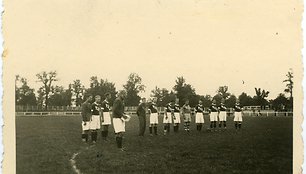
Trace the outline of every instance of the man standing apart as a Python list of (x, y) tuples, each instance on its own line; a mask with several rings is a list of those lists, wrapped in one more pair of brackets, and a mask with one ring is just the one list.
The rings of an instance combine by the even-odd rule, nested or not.
[(81, 113), (82, 117), (82, 141), (84, 142), (88, 142), (88, 137), (90, 126), (90, 121), (92, 116), (91, 109), (91, 103), (90, 103), (92, 99), (92, 95), (88, 95), (90, 96), (87, 96), (86, 100), (82, 105), (81, 107), (82, 109)]
[(139, 136), (144, 136), (146, 125), (146, 100), (147, 99), (143, 98), (142, 97), (141, 102), (138, 107), (136, 112), (139, 119)]
[(111, 126), (111, 122), (110, 109), (109, 100), (111, 99), (111, 95), (110, 93), (106, 93), (105, 95), (105, 99), (102, 103), (102, 112), (103, 116), (102, 127), (102, 139), (106, 141), (108, 136), (108, 129), (110, 124)]
[[(100, 120), (101, 112), (101, 107), (100, 100), (101, 102), (101, 97), (100, 95), (96, 95), (95, 97), (95, 101), (92, 105), (92, 119), (90, 123), (90, 127), (92, 139), (92, 142), (95, 144), (97, 141), (97, 133), (98, 131), (101, 127), (101, 118)], [(102, 120), (103, 122), (103, 117)]]
[(124, 113), (124, 100), (126, 96), (126, 95), (125, 91), (120, 91), (117, 98), (114, 102), (112, 110), (113, 118), (113, 125), (115, 133), (117, 146), (121, 151), (124, 151), (124, 149), (122, 146), (122, 142), (123, 134), (125, 131), (125, 121), (123, 121), (129, 117)]

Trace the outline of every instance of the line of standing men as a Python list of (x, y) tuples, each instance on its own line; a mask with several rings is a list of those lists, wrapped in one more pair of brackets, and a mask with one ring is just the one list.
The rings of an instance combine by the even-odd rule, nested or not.
[[(102, 128), (101, 134), (103, 140), (107, 141), (109, 125), (111, 125), (111, 112), (113, 117), (113, 124), (117, 146), (120, 150), (125, 151), (122, 145), (123, 135), (125, 131), (125, 122), (130, 120), (130, 116), (124, 113), (124, 100), (126, 96), (126, 92), (121, 91), (115, 100), (111, 111), (110, 106), (109, 101), (111, 97), (110, 93), (105, 93), (105, 99), (101, 104), (101, 96), (97, 95), (96, 94), (94, 103), (91, 104), (92, 99), (92, 95), (87, 96), (86, 100), (82, 105), (82, 140), (87, 143), (89, 138), (89, 133), (91, 133), (91, 139), (93, 143), (97, 143), (98, 131)], [(164, 128), (164, 135), (170, 132), (170, 126), (173, 121), (173, 126), (174, 132), (178, 132), (181, 121), (180, 117), (183, 116), (184, 120), (184, 130), (188, 132), (190, 131), (191, 115), (191, 108), (189, 105), (189, 100), (186, 100), (184, 105), (180, 109), (179, 102), (179, 98), (170, 102), (165, 108), (165, 113), (163, 118)], [(216, 129), (217, 122), (219, 121), (219, 127), (221, 128), (223, 123), (224, 130), (226, 128), (226, 108), (222, 100), (220, 107), (217, 108), (214, 100), (209, 110), (210, 116), (210, 129)], [(148, 108), (148, 110), (150, 117), (150, 124), (149, 128), (151, 137), (153, 134), (153, 127), (154, 129), (154, 134), (157, 135), (158, 115), (159, 115), (156, 103), (156, 99), (153, 99)], [(146, 125), (146, 99), (142, 98), (141, 102), (136, 111), (139, 119), (139, 136), (144, 136)], [(197, 131), (201, 131), (204, 123), (204, 107), (200, 99), (195, 108), (195, 120)], [(234, 120), (236, 129), (241, 128), (242, 120), (242, 109), (238, 100), (234, 106), (235, 112), (235, 116)]]
[[(184, 130), (188, 132), (190, 131), (191, 115), (191, 108), (189, 104), (189, 100), (185, 100), (185, 104), (181, 107), (179, 105), (179, 99), (171, 101), (167, 106), (166, 105), (163, 119), (164, 129), (164, 135), (167, 135), (170, 131), (170, 126), (173, 122), (173, 129), (175, 133), (178, 132), (181, 121), (181, 115), (184, 119)], [(208, 111), (209, 111), (210, 125), (210, 130), (216, 130), (217, 124), (219, 121), (219, 131), (222, 127), (226, 129), (227, 114), (226, 110), (227, 110), (223, 100), (218, 108), (216, 105), (216, 101), (214, 100)], [(156, 106), (156, 99), (153, 99), (153, 102), (150, 102), (148, 108), (148, 112), (150, 116), (150, 125), (149, 127), (150, 135), (153, 136), (152, 130), (154, 126), (154, 134), (157, 135), (158, 115), (159, 115), (158, 110)], [(144, 136), (146, 125), (146, 99), (142, 98), (141, 102), (138, 107), (136, 112), (139, 119), (139, 136)], [(201, 99), (194, 109), (195, 113), (195, 117), (196, 129), (197, 131), (201, 131), (204, 123), (204, 112), (205, 110)], [(234, 120), (236, 129), (240, 129), (242, 122), (242, 108), (240, 105), (239, 100), (237, 100), (234, 108), (235, 114)]]
[(105, 96), (105, 100), (101, 103), (101, 96), (97, 95), (95, 97), (95, 101), (91, 104), (92, 99), (92, 95), (87, 96), (86, 101), (82, 105), (82, 139), (84, 142), (88, 142), (89, 134), (91, 134), (91, 140), (94, 145), (97, 142), (98, 132), (101, 128), (102, 124), (102, 129), (101, 134), (103, 140), (107, 141), (108, 133), (109, 126), (111, 125), (111, 118), (110, 113), (112, 111), (113, 121), (113, 125), (115, 133), (117, 146), (120, 150), (125, 151), (122, 145), (123, 135), (125, 131), (125, 122), (129, 120), (131, 116), (124, 114), (124, 99), (126, 95), (124, 91), (123, 91), (118, 94), (118, 96), (114, 102), (113, 106), (111, 111), (109, 101), (111, 98), (111, 94), (106, 92)]

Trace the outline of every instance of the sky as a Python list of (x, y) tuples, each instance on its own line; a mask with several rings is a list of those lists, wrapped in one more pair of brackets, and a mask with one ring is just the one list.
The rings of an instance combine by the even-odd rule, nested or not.
[(286, 74), (291, 67), (295, 73), (301, 69), (300, 42), (300, 24), (301, 16), (297, 15), (300, 7), (294, 3), (288, 4), (285, 0), (263, 1), (239, 0), (235, 1), (225, 0), (216, 1), (196, 0), (192, 1), (176, 0), (150, 0), (146, 1), (134, 0), (127, 2), (116, 0), (76, 0), (73, 4), (68, 0), (56, 1), (25, 0), (21, 2), (12, 1), (5, 7), (11, 12), (7, 16), (7, 32), (4, 31), (7, 65), (13, 67), (14, 74), (18, 74), (28, 79), (30, 85), (37, 90), (40, 86), (35, 75), (39, 72), (57, 70), (59, 80), (56, 84), (66, 87), (75, 79), (79, 79), (88, 88), (90, 76), (97, 76), (115, 83), (119, 91), (131, 72), (138, 73), (147, 89), (141, 96), (149, 97), (152, 89), (156, 87), (172, 89), (178, 76), (184, 76), (187, 82), (193, 86), (198, 94), (203, 94), (215, 95), (219, 86), (228, 85), (229, 91), (237, 96), (244, 92), (254, 97), (256, 87), (270, 91), (270, 98), (274, 98), (284, 91), (285, 85), (282, 81), (286, 78)]

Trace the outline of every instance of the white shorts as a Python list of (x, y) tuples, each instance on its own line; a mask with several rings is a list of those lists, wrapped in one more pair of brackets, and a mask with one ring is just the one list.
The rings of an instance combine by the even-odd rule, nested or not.
[(211, 123), (213, 121), (218, 121), (218, 112), (211, 112), (210, 115), (210, 119)]
[[(85, 121), (87, 122), (82, 121), (82, 129), (83, 131), (90, 130), (90, 121)], [(86, 125), (83, 124), (86, 123)]]
[(180, 114), (181, 113), (175, 112), (174, 115), (173, 119), (173, 123), (181, 123)]
[(242, 113), (240, 112), (235, 112), (234, 121), (238, 121), (242, 122)]
[(113, 118), (113, 125), (115, 133), (124, 132), (125, 132), (125, 121), (124, 121), (120, 118)]
[(184, 116), (184, 122), (191, 122), (191, 114), (189, 113), (185, 113)]
[(103, 116), (104, 120), (103, 119), (102, 125), (111, 125), (111, 121), (110, 112), (103, 112)]
[(90, 130), (96, 130), (101, 128), (100, 115), (92, 115), (92, 120), (90, 122)]
[(158, 113), (151, 113), (150, 116), (150, 124), (158, 124)]
[(219, 114), (219, 121), (226, 121), (226, 117), (227, 117), (226, 111), (221, 111)]
[(163, 123), (172, 123), (172, 117), (171, 112), (167, 112), (164, 114)]
[(196, 113), (195, 119), (195, 123), (204, 123), (204, 118), (203, 113)]

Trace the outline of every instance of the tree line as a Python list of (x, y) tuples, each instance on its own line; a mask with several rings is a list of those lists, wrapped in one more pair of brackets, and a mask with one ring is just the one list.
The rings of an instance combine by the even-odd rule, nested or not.
[[(84, 100), (85, 96), (89, 94), (94, 95), (101, 95), (102, 99), (106, 93), (111, 93), (112, 98), (110, 102), (114, 101), (117, 93), (115, 83), (111, 82), (106, 79), (102, 79), (95, 76), (90, 77), (90, 84), (88, 88), (85, 88), (81, 81), (78, 79), (72, 81), (68, 86), (68, 89), (62, 86), (54, 85), (54, 82), (59, 81), (57, 71), (52, 71), (48, 72), (44, 71), (43, 72), (36, 74), (37, 80), (36, 82), (41, 84), (40, 88), (37, 91), (37, 95), (35, 94), (35, 90), (28, 85), (27, 79), (17, 75), (15, 81), (15, 104), (17, 105), (40, 106), (45, 109), (49, 106), (72, 106), (70, 105), (80, 106)], [(214, 99), (218, 105), (224, 100), (226, 107), (233, 107), (237, 99), (238, 98), (242, 106), (259, 106), (264, 107), (268, 105), (276, 110), (292, 110), (293, 106), (293, 73), (291, 69), (286, 73), (286, 78), (283, 82), (285, 86), (284, 92), (279, 94), (275, 99), (267, 100), (269, 95), (269, 91), (259, 88), (254, 88), (256, 96), (251, 96), (244, 92), (242, 92), (238, 97), (231, 93), (228, 86), (224, 85), (217, 88), (214, 96), (197, 94), (195, 88), (190, 84), (188, 84), (183, 76), (177, 78), (172, 89), (170, 90), (156, 86), (151, 92), (150, 98), (151, 97), (157, 98), (157, 106), (164, 106), (172, 100), (179, 97), (181, 106), (188, 99), (192, 107), (196, 105), (201, 98), (205, 107), (209, 107)], [(137, 73), (131, 73), (128, 77), (127, 81), (123, 86), (123, 90), (127, 92), (127, 97), (124, 103), (128, 106), (137, 106), (141, 98), (139, 93), (145, 92), (146, 86), (142, 84), (142, 79)], [(285, 93), (289, 93), (290, 97), (286, 97)]]

